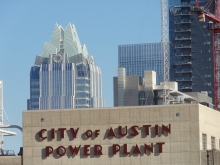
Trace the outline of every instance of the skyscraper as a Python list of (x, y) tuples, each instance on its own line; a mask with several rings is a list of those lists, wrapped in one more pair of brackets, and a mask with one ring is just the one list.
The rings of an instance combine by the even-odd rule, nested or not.
[[(212, 42), (212, 32), (207, 29), (207, 24), (208, 20), (204, 23), (199, 22), (197, 14), (191, 11), (191, 5), (195, 5), (195, 0), (169, 0), (169, 4), (170, 12), (169, 16), (170, 38), (170, 57), (171, 61), (170, 72), (170, 81), (178, 81), (179, 91), (184, 92), (196, 92), (207, 91), (209, 96), (214, 99), (213, 95), (214, 77), (213, 59)], [(207, 4), (208, 0), (200, 1), (200, 6), (206, 6), (205, 9), (212, 13), (214, 9), (214, 1), (208, 3)]]
[(104, 107), (104, 101), (102, 98), (102, 90), (101, 71), (99, 67), (95, 65), (93, 56), (89, 55), (85, 45), (82, 46), (79, 39), (74, 25), (68, 24), (66, 28), (64, 29), (56, 23), (50, 42), (49, 43), (45, 43), (43, 49), (42, 54), (36, 57), (34, 65), (31, 69), (30, 76), (30, 98), (27, 103), (27, 107), (29, 110), (40, 109), (60, 109), (79, 108), (100, 107)]
[(118, 68), (125, 68), (126, 72), (126, 76), (133, 75), (139, 76), (143, 78), (144, 76), (144, 71), (147, 70), (152, 70), (156, 71), (157, 75), (157, 84), (158, 84), (163, 81), (162, 64), (161, 45), (161, 43), (142, 43), (144, 44), (139, 44), (119, 45), (118, 48)]

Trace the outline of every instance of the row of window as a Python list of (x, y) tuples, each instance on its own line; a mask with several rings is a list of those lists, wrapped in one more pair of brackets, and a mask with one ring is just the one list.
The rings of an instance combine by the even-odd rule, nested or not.
[(89, 86), (90, 82), (89, 79), (85, 78), (76, 78), (76, 84), (88, 84)]
[(200, 75), (202, 76), (197, 75), (193, 75), (192, 78), (202, 78), (200, 77), (205, 78), (210, 78), (211, 76), (211, 74), (206, 74), (208, 75)]
[(208, 82), (210, 83), (193, 83), (192, 86), (211, 86), (212, 83)]
[(195, 58), (191, 60), (195, 62), (196, 61), (211, 61), (211, 58)]
[(81, 92), (76, 92), (76, 97), (79, 98), (83, 98), (88, 97), (89, 99), (90, 95), (89, 91), (83, 91)]
[(192, 50), (191, 53), (210, 53), (212, 51), (209, 49), (203, 50), (199, 49), (201, 50)]
[(194, 25), (196, 26), (192, 25), (191, 24), (191, 28), (199, 28), (197, 29), (205, 28), (206, 30), (207, 26), (206, 25), (200, 26), (202, 25)]
[(80, 104), (88, 104), (89, 105), (90, 104), (90, 100), (88, 99), (77, 99), (76, 98), (75, 103), (79, 105)]
[(39, 88), (31, 88), (31, 92), (39, 92)]
[(192, 67), (196, 70), (200, 70), (209, 69), (213, 68), (210, 66), (196, 66)]
[(205, 33), (196, 33), (198, 34), (193, 34), (190, 36), (200, 37), (207, 36), (211, 36), (211, 34), (209, 33), (203, 34)]
[[(52, 69), (53, 71), (58, 70), (62, 70), (63, 64), (65, 69), (66, 70), (72, 70), (73, 68), (73, 64), (71, 63), (64, 63), (66, 64), (58, 63), (54, 63), (56, 64), (52, 64)], [(42, 71), (48, 71), (50, 66), (51, 65), (45, 64), (43, 64), (42, 67)]]
[(190, 44), (195, 45), (209, 45), (210, 43), (210, 41), (206, 41), (208, 42), (193, 42)]
[(31, 86), (39, 86), (39, 80), (31, 80)]
[[(203, 150), (206, 150), (207, 148), (207, 135), (206, 134), (202, 134), (202, 146)], [(216, 147), (216, 138), (212, 136), (211, 137), (211, 149), (215, 149)], [(220, 138), (219, 140), (219, 149), (220, 147)]]
[(58, 97), (52, 97), (49, 99), (46, 97), (40, 97), (39, 103), (40, 105), (39, 109), (58, 109), (63, 108), (65, 109), (74, 108), (74, 98), (71, 96), (65, 96), (64, 98)]
[(187, 1), (187, 2), (182, 1), (184, 2), (180, 1), (174, 0), (169, 0), (169, 6), (179, 5), (177, 6), (181, 5), (182, 6), (188, 6), (190, 4), (195, 4), (195, 0), (190, 0), (190, 2)]

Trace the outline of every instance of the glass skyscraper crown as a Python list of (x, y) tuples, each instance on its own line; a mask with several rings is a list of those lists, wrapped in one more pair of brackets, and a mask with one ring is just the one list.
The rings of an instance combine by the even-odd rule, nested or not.
[(69, 23), (65, 29), (64, 29), (56, 23), (50, 42), (44, 44), (43, 50), (41, 55), (36, 57), (34, 65), (31, 69), (30, 76), (30, 98), (27, 103), (27, 107), (29, 110), (42, 109), (62, 109), (79, 108), (100, 107), (104, 107), (104, 101), (102, 97), (101, 71), (99, 67), (95, 65), (93, 56), (89, 55), (85, 45), (82, 46), (78, 37), (75, 27)]

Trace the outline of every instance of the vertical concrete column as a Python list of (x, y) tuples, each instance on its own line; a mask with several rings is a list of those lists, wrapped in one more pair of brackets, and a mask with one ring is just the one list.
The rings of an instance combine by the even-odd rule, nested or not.
[(149, 71), (145, 71), (144, 74), (144, 89), (146, 94), (145, 98), (146, 96), (146, 101), (145, 101), (146, 103), (144, 104), (149, 105), (154, 105), (154, 96), (153, 89), (155, 88), (156, 82), (156, 72), (151, 70)]
[(154, 71), (146, 71), (145, 70), (144, 75), (145, 89), (152, 90), (153, 90), (155, 85), (156, 85), (156, 72)]
[(125, 72), (125, 68), (118, 68), (118, 106), (124, 106), (124, 99), (125, 85), (126, 77)]

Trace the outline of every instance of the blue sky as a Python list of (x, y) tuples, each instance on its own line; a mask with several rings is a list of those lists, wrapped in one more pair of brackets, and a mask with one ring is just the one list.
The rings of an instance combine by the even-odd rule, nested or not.
[[(40, 55), (45, 41), (49, 42), (56, 22), (65, 28), (69, 22), (75, 25), (81, 44), (86, 44), (89, 54), (93, 55), (96, 63), (101, 69), (102, 73), (103, 93), (103, 97), (106, 101), (107, 106), (113, 106), (113, 77), (117, 75), (117, 68), (118, 60), (117, 53), (118, 45), (123, 44), (132, 44), (143, 43), (160, 42), (161, 38), (160, 11), (160, 0), (34, 0), (36, 1), (20, 0), (13, 1), (11, 0), (1, 0), (0, 5), (0, 20), (1, 24), (0, 29), (0, 78), (4, 84), (4, 107), (11, 124), (22, 126), (22, 111), (26, 109), (26, 103), (29, 96), (29, 74), (31, 66), (33, 66), (36, 55)], [(22, 133), (15, 129), (10, 129), (18, 134), (16, 137), (5, 137), (4, 145), (5, 149), (14, 150), (17, 154), (22, 143)]]

